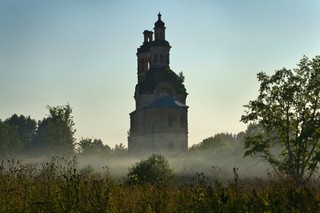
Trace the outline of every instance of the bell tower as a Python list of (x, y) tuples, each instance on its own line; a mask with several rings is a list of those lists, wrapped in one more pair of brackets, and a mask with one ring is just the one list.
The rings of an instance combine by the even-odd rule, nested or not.
[(143, 44), (137, 50), (137, 71), (138, 81), (135, 88), (134, 97), (136, 104), (135, 110), (130, 113), (130, 129), (128, 139), (128, 148), (130, 153), (140, 153), (169, 152), (174, 153), (187, 151), (188, 147), (188, 107), (186, 104), (186, 98), (188, 94), (182, 80), (179, 77), (174, 71), (170, 69), (169, 63), (170, 51), (171, 47), (165, 36), (166, 25), (161, 19), (161, 15), (159, 12), (158, 19), (154, 24), (154, 31), (145, 30), (143, 33), (144, 37)]
[(171, 46), (170, 46), (169, 42), (165, 40), (165, 28), (166, 30), (165, 24), (161, 19), (161, 15), (159, 12), (158, 16), (158, 20), (155, 22), (154, 27), (155, 39), (150, 48), (151, 65), (149, 66), (154, 67), (169, 67), (169, 60), (170, 56), (169, 54)]
[(142, 77), (147, 71), (150, 67), (150, 48), (151, 44), (153, 41), (153, 32), (151, 31), (146, 30), (143, 32), (144, 36), (144, 41), (142, 45), (137, 49), (137, 66), (138, 82), (140, 82), (142, 78)]
[(165, 40), (165, 23), (161, 20), (161, 16), (162, 16), (159, 11), (158, 18), (157, 22), (155, 22), (155, 28), (154, 26), (155, 34), (155, 40)]

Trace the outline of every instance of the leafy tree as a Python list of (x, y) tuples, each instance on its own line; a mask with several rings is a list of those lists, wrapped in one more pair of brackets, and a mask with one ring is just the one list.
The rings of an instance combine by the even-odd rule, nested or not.
[(121, 142), (118, 146), (118, 144), (116, 144), (113, 150), (114, 153), (118, 155), (120, 154), (121, 155), (126, 154), (128, 150), (125, 146), (125, 144), (124, 146)]
[(108, 145), (104, 145), (102, 141), (100, 139), (82, 138), (78, 144), (79, 146), (79, 152), (85, 155), (94, 154), (104, 154), (110, 151), (111, 151), (111, 149)]
[(32, 149), (32, 142), (35, 136), (37, 127), (37, 122), (33, 119), (30, 118), (30, 116), (25, 117), (24, 115), (17, 116), (19, 115), (15, 114), (9, 118), (5, 120), (5, 123), (12, 126), (16, 127), (19, 139), (20, 140), (22, 145), (23, 151), (28, 151)]
[(71, 115), (72, 109), (69, 104), (64, 106), (60, 106), (54, 107), (47, 106), (49, 112), (49, 116), (38, 122), (38, 127), (37, 132), (36, 143), (39, 149), (48, 153), (55, 154), (69, 154), (74, 152), (74, 148), (75, 140), (74, 135), (75, 131), (73, 128), (74, 125), (73, 118)]
[(19, 139), (17, 131), (17, 128), (6, 123), (0, 121), (0, 158), (6, 158), (11, 155), (14, 154), (16, 154), (21, 150), (22, 146), (21, 142)]
[(130, 168), (129, 169), (129, 173), (127, 174), (128, 178), (128, 182), (130, 185), (143, 184), (149, 183), (150, 184), (162, 184), (167, 183), (172, 177), (173, 179), (174, 174), (173, 170), (170, 167), (167, 158), (161, 155), (157, 154), (152, 154), (150, 157), (137, 163)]
[[(203, 151), (230, 150), (239, 144), (239, 139), (242, 139), (239, 137), (238, 139), (238, 135), (235, 135), (227, 133), (220, 133), (216, 134), (212, 137), (207, 138), (198, 144), (193, 145), (190, 149), (190, 151)], [(239, 135), (240, 137), (240, 132)]]
[(245, 105), (246, 110), (244, 115), (240, 118), (243, 123), (255, 123), (260, 125), (258, 129), (254, 129), (245, 137), (245, 156), (256, 156), (266, 160), (274, 168), (276, 172), (282, 172), (294, 179), (297, 184), (301, 184), (308, 181), (317, 169), (320, 158), (320, 146), (319, 142), (320, 136), (320, 55), (310, 60), (305, 55), (301, 60), (296, 69), (290, 70), (285, 68), (276, 71), (271, 77), (261, 71), (257, 76), (260, 83), (259, 95), (256, 100), (250, 101), (248, 105)]

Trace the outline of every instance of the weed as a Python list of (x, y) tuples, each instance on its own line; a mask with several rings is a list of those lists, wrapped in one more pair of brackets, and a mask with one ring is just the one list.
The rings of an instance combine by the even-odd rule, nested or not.
[(12, 159), (0, 162), (0, 212), (131, 212), (320, 212), (320, 199), (319, 180), (314, 180), (308, 184), (297, 187), (292, 179), (280, 178), (270, 173), (266, 178), (258, 178), (245, 182), (240, 180), (237, 167), (233, 169), (234, 177), (233, 182), (222, 184), (219, 180), (220, 171), (219, 167), (212, 167), (210, 176), (202, 172), (196, 173), (190, 182), (171, 184), (156, 184), (148, 183), (131, 186), (126, 183), (126, 179), (118, 180), (111, 178), (109, 168), (105, 166), (102, 173), (94, 172), (90, 166), (85, 167), (79, 170), (76, 157), (52, 157), (50, 161), (39, 165), (35, 164), (25, 164), (20, 161)]

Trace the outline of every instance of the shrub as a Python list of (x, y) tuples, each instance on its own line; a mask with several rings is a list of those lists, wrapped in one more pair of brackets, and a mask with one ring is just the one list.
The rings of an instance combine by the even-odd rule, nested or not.
[(164, 184), (168, 182), (169, 180), (173, 178), (174, 174), (173, 170), (170, 167), (167, 158), (161, 155), (157, 154), (152, 154), (149, 158), (142, 160), (134, 165), (130, 168), (129, 169), (129, 173), (127, 174), (128, 178), (128, 181), (129, 185), (143, 184), (147, 183), (152, 184)]

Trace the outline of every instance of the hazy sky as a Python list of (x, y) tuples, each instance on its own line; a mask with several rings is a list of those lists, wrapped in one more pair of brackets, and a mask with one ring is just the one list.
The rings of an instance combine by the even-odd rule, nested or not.
[(247, 127), (239, 121), (244, 110), (242, 106), (257, 96), (259, 85), (255, 76), (260, 70), (271, 74), (282, 67), (294, 68), (304, 54), (311, 58), (320, 54), (320, 0), (297, 1), (291, 0), (252, 0), (162, 1), (148, 0), (144, 1), (92, 0), (0, 0), (0, 119), (4, 120), (14, 113), (28, 115), (39, 121), (48, 114), (47, 105), (53, 106), (70, 104), (73, 110), (77, 138), (86, 137), (100, 138), (105, 143), (112, 147), (116, 144), (123, 143), (127, 146), (127, 132), (129, 128), (129, 114), (135, 107), (133, 95), (137, 79), (136, 51), (143, 41), (143, 31), (153, 29), (159, 10), (166, 25), (166, 38), (171, 44), (171, 67), (176, 73), (183, 71), (185, 78), (185, 84), (188, 92), (187, 103), (189, 107), (189, 146), (219, 132), (238, 133)]

